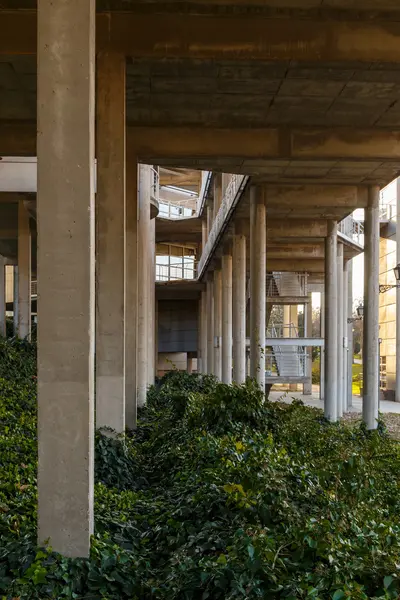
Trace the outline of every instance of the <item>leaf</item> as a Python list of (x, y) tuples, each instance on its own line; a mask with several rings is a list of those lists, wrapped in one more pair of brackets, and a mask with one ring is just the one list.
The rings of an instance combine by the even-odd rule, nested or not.
[(384, 579), (384, 587), (385, 589), (389, 589), (391, 585), (394, 582), (394, 578), (391, 576), (385, 576)]
[(253, 546), (254, 545), (249, 544), (247, 547), (247, 549), (250, 559), (253, 559), (254, 557), (255, 550)]
[(333, 600), (342, 600), (346, 595), (344, 591), (342, 590), (338, 590), (333, 594), (332, 599)]
[(217, 560), (217, 564), (225, 565), (227, 564), (227, 560), (225, 555), (221, 553)]

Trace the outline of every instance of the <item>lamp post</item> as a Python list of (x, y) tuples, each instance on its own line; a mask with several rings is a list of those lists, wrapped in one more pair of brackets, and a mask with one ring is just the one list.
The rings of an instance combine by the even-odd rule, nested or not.
[(363, 305), (359, 305), (356, 310), (357, 310), (357, 317), (348, 318), (347, 321), (348, 324), (350, 324), (363, 319), (364, 313), (364, 307)]
[(400, 286), (400, 263), (393, 269), (394, 273), (396, 282), (395, 284), (380, 284), (379, 287), (379, 291), (380, 293), (384, 293), (394, 288), (399, 288)]

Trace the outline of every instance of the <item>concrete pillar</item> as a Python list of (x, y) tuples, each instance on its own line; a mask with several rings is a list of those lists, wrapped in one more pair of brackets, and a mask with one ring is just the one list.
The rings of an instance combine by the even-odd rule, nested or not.
[(207, 232), (207, 240), (211, 231), (213, 223), (213, 207), (212, 203), (208, 203), (206, 208), (206, 212)]
[(158, 310), (159, 312), (158, 300), (156, 296), (155, 295), (155, 300), (154, 305), (155, 305), (154, 328), (154, 374), (156, 378), (158, 375), (158, 343), (159, 339), (158, 330)]
[(213, 286), (213, 280), (210, 274), (207, 284), (206, 292), (207, 296), (206, 300), (207, 322), (207, 374), (214, 374), (214, 309)]
[[(325, 393), (324, 394), (325, 376), (325, 345), (320, 348), (320, 399), (324, 399)], [(320, 336), (325, 342), (325, 291), (324, 286), (320, 295)]]
[(338, 369), (337, 365), (338, 357), (337, 351), (338, 341), (337, 308), (338, 302), (337, 279), (337, 221), (328, 221), (328, 234), (325, 240), (325, 367), (324, 372), (325, 376), (324, 389), (324, 411), (326, 419), (332, 422), (336, 422), (338, 413), (337, 390), (337, 383)]
[(193, 370), (193, 359), (192, 357), (188, 352), (187, 357), (187, 372), (190, 374), (192, 374)]
[(265, 348), (266, 326), (266, 208), (262, 188), (253, 185), (250, 189), (250, 283), (251, 287), (250, 298), (250, 361), (251, 377), (256, 379), (263, 392), (265, 391)]
[(223, 192), (222, 191), (222, 173), (218, 173), (214, 175), (214, 192), (213, 217), (214, 221), (216, 217), (220, 208), (222, 201), (222, 197)]
[[(291, 338), (298, 337), (299, 332), (298, 331), (298, 305), (289, 305), (289, 319), (290, 327), (288, 331)], [(289, 385), (289, 390), (293, 392), (298, 392), (298, 387), (297, 383), (293, 383)], [(298, 350), (295, 347), (294, 350)]]
[(367, 430), (377, 429), (379, 390), (379, 350), (378, 346), (379, 332), (379, 194), (379, 186), (369, 186), (368, 191), (368, 206), (365, 210), (365, 231), (364, 270), (364, 330), (363, 353), (363, 417)]
[[(396, 290), (396, 371), (395, 394), (395, 401), (400, 403), (400, 289), (399, 286)], [(397, 210), (396, 213), (396, 264), (400, 264), (400, 178), (397, 178), (396, 187), (397, 194), (396, 203)]]
[(125, 340), (125, 362), (126, 366), (125, 381), (125, 412), (126, 428), (131, 429), (136, 428), (137, 418), (137, 342), (138, 310), (138, 169), (137, 158), (128, 146), (127, 152), (126, 187), (126, 310), (125, 321), (126, 325)]
[(349, 260), (345, 259), (344, 262), (344, 267), (342, 275), (343, 281), (343, 290), (342, 301), (343, 311), (342, 315), (343, 321), (343, 363), (342, 384), (343, 406), (343, 411), (344, 413), (348, 411), (347, 381), (348, 377), (348, 326), (347, 322), (348, 314), (348, 282)]
[(343, 308), (344, 304), (343, 299), (343, 279), (344, 257), (344, 249), (342, 243), (337, 243), (337, 303), (338, 301), (337, 325), (338, 329), (337, 340), (337, 414), (340, 419), (343, 415), (344, 402), (343, 385), (343, 340), (344, 335), (343, 324)]
[(31, 244), (30, 221), (29, 215), (24, 205), (23, 200), (19, 200), (18, 209), (18, 304), (18, 337), (22, 339), (30, 339), (31, 333)]
[(200, 298), (200, 317), (199, 321), (200, 325), (199, 329), (200, 343), (200, 359), (201, 357), (200, 367), (198, 364), (198, 371), (203, 373), (207, 373), (207, 308), (207, 290), (202, 290)]
[(232, 265), (233, 263), (231, 254), (226, 253), (222, 257), (222, 383), (232, 384), (232, 351), (233, 337), (232, 322), (233, 317), (232, 292)]
[(213, 286), (214, 306), (214, 375), (220, 380), (222, 380), (222, 277), (221, 268), (214, 269), (214, 282)]
[[(307, 382), (303, 384), (303, 395), (312, 395), (312, 352), (313, 348), (309, 346), (307, 350), (306, 365), (306, 373), (308, 378)], [(311, 338), (312, 336), (312, 293), (308, 293), (308, 298), (309, 302), (305, 305), (304, 309), (305, 327), (305, 336)]]
[(238, 232), (234, 234), (233, 245), (233, 279), (232, 283), (233, 305), (233, 380), (237, 383), (243, 383), (246, 379), (246, 236), (242, 233)]
[(150, 386), (154, 384), (155, 378), (155, 219), (150, 221), (150, 230), (148, 250), (148, 257), (149, 271), (148, 275), (149, 295), (149, 303), (147, 316), (148, 320), (148, 385)]
[[(353, 323), (347, 323), (348, 350), (347, 383), (347, 407), (349, 408), (353, 406), (353, 399), (352, 382), (353, 374), (352, 372), (353, 368), (353, 354), (354, 350), (353, 345)], [(348, 263), (348, 306), (347, 313), (349, 318), (351, 318), (353, 313), (353, 263), (351, 259)]]
[(6, 336), (6, 287), (5, 266), (5, 262), (4, 258), (0, 256), (0, 335), (4, 337)]
[[(95, 85), (95, 0), (38, 0), (38, 43), (37, 52), (38, 74), (37, 127), (38, 181), (37, 204), (38, 236), (38, 542), (41, 547), (47, 540), (53, 550), (69, 557), (88, 557), (93, 526), (94, 464), (94, 327), (95, 307), (94, 300), (95, 278), (94, 169)], [(20, 276), (20, 299), (27, 287), (26, 280)]]
[(97, 171), (96, 215), (96, 428), (110, 427), (119, 434), (125, 431), (125, 237), (126, 215), (125, 174), (125, 56), (121, 54), (102, 52), (97, 56), (96, 139)]
[(13, 324), (14, 336), (16, 337), (18, 334), (19, 309), (18, 306), (18, 266), (14, 266), (13, 269)]
[(207, 222), (206, 218), (203, 218), (201, 222), (202, 226), (202, 250), (203, 252), (208, 238), (208, 231)]
[(147, 389), (149, 382), (148, 364), (149, 356), (149, 311), (151, 311), (150, 294), (150, 285), (149, 252), (151, 233), (150, 220), (150, 167), (147, 165), (139, 165), (138, 207), (139, 214), (138, 225), (138, 317), (137, 350), (137, 403), (139, 407), (144, 406), (147, 394)]

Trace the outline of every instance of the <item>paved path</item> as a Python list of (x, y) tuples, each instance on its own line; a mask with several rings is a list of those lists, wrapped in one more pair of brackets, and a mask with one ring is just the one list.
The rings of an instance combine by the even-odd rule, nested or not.
[[(324, 405), (323, 400), (320, 400), (318, 394), (314, 391), (312, 396), (305, 396), (298, 392), (293, 392), (271, 391), (268, 399), (275, 401), (279, 400), (290, 403), (294, 399), (302, 400), (307, 405), (323, 409)], [(395, 413), (400, 414), (400, 403), (385, 401), (380, 401), (380, 411), (383, 413)], [(350, 408), (350, 412), (362, 413), (362, 398), (358, 396), (353, 396), (353, 407)]]

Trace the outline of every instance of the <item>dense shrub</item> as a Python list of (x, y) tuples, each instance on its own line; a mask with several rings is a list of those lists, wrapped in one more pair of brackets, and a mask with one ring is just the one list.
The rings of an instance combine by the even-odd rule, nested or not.
[(362, 428), (327, 424), (318, 410), (306, 408), (297, 402), (290, 406), (266, 402), (253, 382), (240, 386), (224, 386), (211, 377), (171, 373), (149, 391), (147, 407), (141, 410), (139, 428), (120, 440), (98, 435), (96, 441), (95, 531), (90, 560), (70, 560), (35, 546), (36, 531), (36, 425), (34, 348), (23, 343), (1, 344), (0, 387), (0, 598), (10, 599), (180, 599), (184, 600), (280, 598), (340, 599), (397, 598), (400, 557), (399, 448), (382, 431), (370, 434)]

